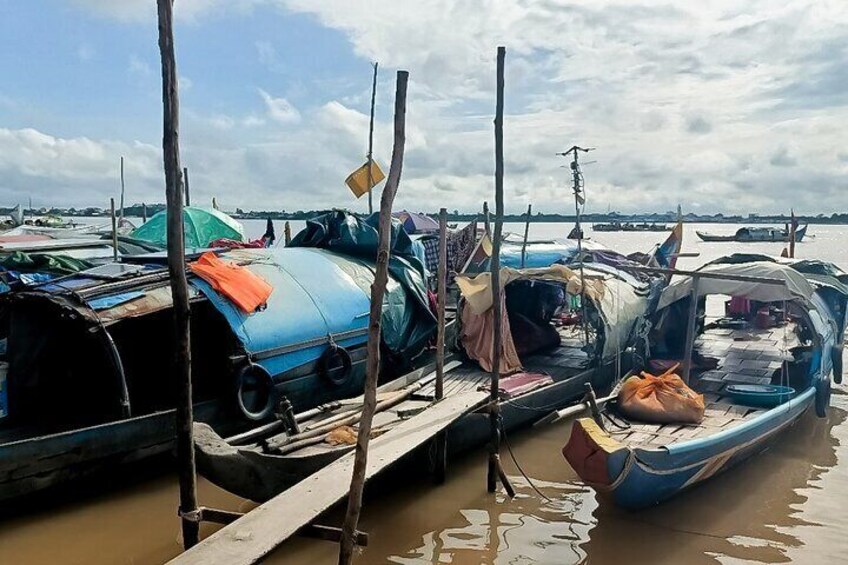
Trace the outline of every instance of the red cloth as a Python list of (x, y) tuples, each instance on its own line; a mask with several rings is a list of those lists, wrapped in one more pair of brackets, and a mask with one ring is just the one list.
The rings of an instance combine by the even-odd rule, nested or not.
[(273, 289), (267, 282), (246, 268), (230, 262), (225, 262), (212, 252), (206, 252), (194, 263), (190, 265), (191, 271), (210, 284), (212, 288), (228, 298), (242, 310), (248, 313), (252, 313), (262, 305), (266, 303)]

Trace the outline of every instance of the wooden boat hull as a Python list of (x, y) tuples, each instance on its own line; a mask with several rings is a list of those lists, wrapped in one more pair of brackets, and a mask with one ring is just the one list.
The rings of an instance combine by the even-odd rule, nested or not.
[[(296, 452), (284, 455), (262, 453), (254, 449), (234, 447), (225, 442), (212, 427), (204, 424), (195, 424), (196, 457), (199, 472), (215, 484), (242, 497), (261, 502), (270, 499), (308, 477), (320, 469), (352, 450), (354, 446), (345, 446), (319, 455), (299, 456)], [(501, 413), (504, 430), (508, 433), (531, 424), (547, 411), (566, 406), (579, 400), (585, 393), (585, 384), (590, 383), (599, 391), (609, 388), (615, 377), (614, 364), (610, 363), (597, 368), (592, 368), (550, 385), (501, 402)], [(490, 424), (488, 412), (479, 411), (468, 414), (448, 428), (448, 453), (454, 456), (485, 444), (490, 439)], [(427, 468), (426, 450), (419, 450), (422, 460), (422, 468)]]
[(606, 433), (592, 419), (581, 419), (574, 423), (571, 438), (562, 451), (565, 457), (585, 482), (600, 492), (611, 493), (615, 504), (630, 509), (639, 509), (657, 504), (726, 470), (766, 448), (770, 440), (797, 421), (814, 402), (816, 393), (813, 386), (791, 400), (737, 427), (708, 436), (657, 449), (630, 448), (619, 443)]
[[(0, 501), (16, 498), (125, 464), (168, 452), (173, 448), (175, 435), (175, 420), (173, 409), (155, 413), (97, 425), (0, 444)], [(216, 401), (196, 405), (196, 417), (201, 420), (228, 423), (239, 421)], [(239, 429), (230, 425), (229, 430)]]

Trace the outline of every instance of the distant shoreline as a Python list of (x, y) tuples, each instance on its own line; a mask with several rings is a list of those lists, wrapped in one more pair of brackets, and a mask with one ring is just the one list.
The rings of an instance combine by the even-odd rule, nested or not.
[[(754, 216), (728, 215), (698, 215), (689, 213), (682, 216), (685, 223), (736, 224), (770, 224), (783, 225), (790, 222), (790, 217), (785, 215), (758, 215)], [(618, 214), (614, 213), (607, 214), (590, 213), (580, 216), (584, 224), (617, 222), (624, 223), (650, 223), (673, 225), (676, 221), (676, 213), (661, 213)], [(305, 221), (330, 210), (317, 210), (289, 212), (283, 211), (246, 211), (238, 209), (227, 213), (236, 219), (263, 220), (294, 220)], [(57, 215), (67, 217), (109, 217), (108, 210), (90, 207), (81, 209), (33, 209), (32, 215)], [(829, 216), (821, 215), (811, 216), (800, 215), (795, 218), (800, 224), (825, 225), (848, 225), (848, 213), (834, 214)], [(531, 223), (574, 223), (575, 215), (536, 213), (532, 215)], [(447, 222), (469, 222), (474, 220), (483, 221), (482, 213), (459, 213), (455, 212), (447, 214)], [(125, 208), (125, 217), (142, 218), (142, 205), (134, 205)], [(507, 214), (503, 218), (504, 222), (521, 223), (526, 221), (526, 214)], [(147, 205), (147, 214), (148, 218), (165, 208), (163, 204)], [(13, 208), (0, 208), (0, 215), (8, 215)], [(436, 218), (438, 212), (427, 214)], [(29, 209), (25, 215), (30, 215)]]

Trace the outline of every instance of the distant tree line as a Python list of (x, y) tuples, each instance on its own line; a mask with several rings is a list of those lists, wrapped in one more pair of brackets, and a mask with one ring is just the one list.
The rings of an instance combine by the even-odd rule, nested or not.
[[(773, 215), (746, 214), (748, 215), (702, 214), (687, 213), (683, 215), (684, 222), (695, 223), (712, 223), (785, 224), (791, 220), (787, 214)], [(581, 216), (582, 221), (589, 223), (617, 222), (630, 222), (671, 223), (676, 221), (677, 212), (622, 214), (615, 212), (608, 213), (588, 213)], [(248, 211), (238, 208), (232, 216), (239, 219), (306, 220), (331, 210), (302, 210), (294, 211), (276, 210)], [(43, 208), (25, 209), (25, 214), (96, 217), (109, 215), (109, 210), (97, 207), (71, 208)], [(831, 213), (833, 214), (801, 215), (796, 217), (801, 224), (848, 224), (848, 213)], [(575, 215), (538, 212), (532, 215), (532, 223), (550, 223), (575, 222)], [(477, 219), (482, 221), (482, 213), (462, 212), (456, 209), (448, 212), (448, 222), (467, 222)], [(131, 217), (142, 217), (143, 205), (137, 203), (125, 207), (124, 214)], [(146, 204), (147, 218), (165, 209), (165, 203)], [(507, 214), (503, 217), (506, 222), (526, 222), (526, 214), (521, 214)], [(7, 215), (12, 212), (13, 207), (0, 207), (0, 215)], [(436, 218), (438, 212), (424, 212)]]

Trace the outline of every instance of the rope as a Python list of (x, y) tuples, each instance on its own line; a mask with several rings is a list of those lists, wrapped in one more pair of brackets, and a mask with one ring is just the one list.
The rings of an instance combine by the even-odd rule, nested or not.
[(520, 465), (512, 449), (507, 437), (506, 431), (504, 427), (502, 418), (499, 418), (499, 423), (502, 437), (506, 446), (511, 459), (520, 473), (535, 492), (546, 501), (553, 503), (554, 501), (539, 490), (530, 478), (524, 471)]

